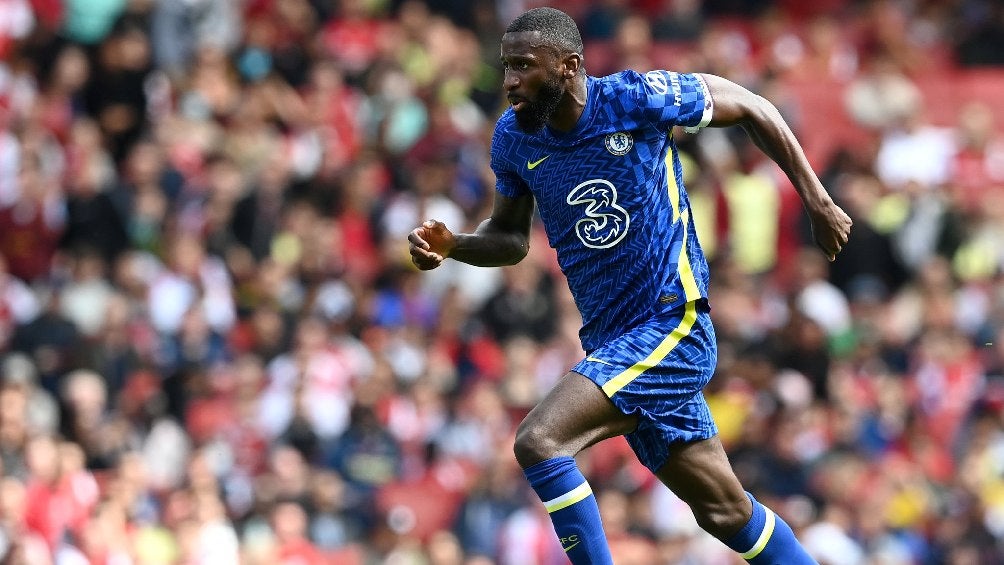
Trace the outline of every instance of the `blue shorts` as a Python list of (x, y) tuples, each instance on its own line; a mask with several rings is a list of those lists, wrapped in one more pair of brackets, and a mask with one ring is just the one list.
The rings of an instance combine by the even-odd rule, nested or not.
[(709, 439), (718, 433), (702, 391), (713, 375), (717, 361), (717, 344), (707, 304), (702, 300), (686, 304), (685, 308), (651, 319), (591, 352), (571, 369), (595, 382), (622, 412), (639, 416), (638, 428), (625, 436), (639, 459), (646, 467), (655, 472), (667, 462), (669, 444)]

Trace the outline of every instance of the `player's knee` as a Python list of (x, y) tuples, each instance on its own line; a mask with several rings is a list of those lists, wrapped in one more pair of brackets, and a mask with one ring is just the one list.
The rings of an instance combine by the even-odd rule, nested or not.
[(692, 504), (691, 507), (700, 527), (718, 539), (728, 539), (744, 527), (750, 518), (747, 508), (738, 501), (734, 503), (723, 502), (704, 504)]
[(517, 430), (514, 445), (514, 454), (517, 461), (523, 469), (557, 455), (560, 447), (558, 443), (545, 427), (530, 420), (524, 420)]

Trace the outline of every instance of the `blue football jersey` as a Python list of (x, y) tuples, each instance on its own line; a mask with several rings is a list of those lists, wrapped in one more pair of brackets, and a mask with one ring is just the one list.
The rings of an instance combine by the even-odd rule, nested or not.
[(701, 76), (657, 70), (642, 74), (631, 70), (600, 78), (587, 76), (587, 100), (584, 110), (573, 131), (559, 132), (548, 127), (529, 135), (519, 129), (512, 109), (507, 109), (496, 124), (491, 147), (491, 165), (497, 177), (497, 190), (508, 198), (532, 193), (549, 239), (584, 321), (579, 336), (587, 352), (652, 316), (682, 307), (685, 303), (707, 297), (708, 268), (693, 225), (671, 128), (677, 125), (695, 129), (708, 124), (712, 114), (712, 99)]

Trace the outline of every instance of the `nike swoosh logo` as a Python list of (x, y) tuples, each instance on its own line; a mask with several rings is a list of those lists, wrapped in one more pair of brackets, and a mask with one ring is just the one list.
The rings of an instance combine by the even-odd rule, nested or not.
[(582, 542), (577, 542), (565, 548), (563, 548), (566, 553), (581, 543)]
[(527, 168), (528, 170), (532, 170), (549, 157), (549, 155), (545, 156), (538, 160), (533, 162), (528, 161), (527, 164)]
[(613, 366), (613, 364), (603, 360), (593, 357), (587, 357), (586, 360), (587, 361), (599, 363), (611, 366)]

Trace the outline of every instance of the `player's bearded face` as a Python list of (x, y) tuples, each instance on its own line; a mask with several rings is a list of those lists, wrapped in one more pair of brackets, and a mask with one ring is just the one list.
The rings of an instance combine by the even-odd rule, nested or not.
[(549, 76), (542, 81), (534, 98), (528, 101), (520, 110), (515, 112), (516, 121), (521, 130), (527, 133), (535, 133), (544, 127), (556, 110), (564, 93), (563, 86), (558, 75)]

